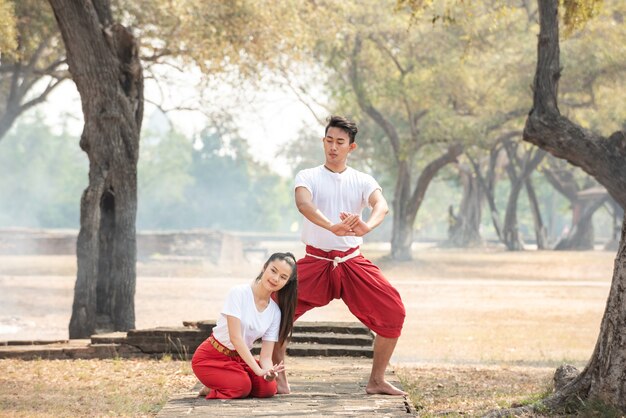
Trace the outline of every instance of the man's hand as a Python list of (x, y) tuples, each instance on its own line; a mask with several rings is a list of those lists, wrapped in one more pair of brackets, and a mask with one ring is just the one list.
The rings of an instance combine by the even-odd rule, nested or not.
[(345, 212), (340, 212), (340, 219), (344, 222), (348, 221), (348, 223), (351, 227), (351, 231), (354, 233), (353, 235), (361, 237), (368, 233), (372, 230), (358, 215)]
[(337, 236), (354, 236), (357, 234), (353, 229), (353, 227), (357, 226), (359, 222), (359, 218), (358, 215), (351, 214), (347, 214), (342, 217), (340, 213), (341, 222), (333, 225), (328, 229)]

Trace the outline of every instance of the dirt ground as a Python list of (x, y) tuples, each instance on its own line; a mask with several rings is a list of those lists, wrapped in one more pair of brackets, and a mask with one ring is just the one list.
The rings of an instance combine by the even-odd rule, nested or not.
[[(407, 310), (405, 326), (392, 361), (398, 364), (498, 364), (552, 366), (565, 361), (582, 365), (589, 357), (595, 343), (613, 269), (614, 253), (604, 251), (572, 252), (528, 251), (511, 253), (500, 249), (454, 250), (422, 246), (415, 249), (415, 260), (398, 264), (387, 259), (385, 249), (375, 245), (365, 245), (362, 252), (377, 263), (402, 296)], [(227, 290), (234, 285), (252, 280), (262, 264), (262, 258), (241, 263), (236, 266), (216, 267), (198, 260), (159, 257), (139, 262), (136, 297), (136, 327), (141, 328), (181, 324), (183, 320), (216, 319)], [(47, 339), (67, 338), (75, 278), (75, 258), (67, 256), (0, 256), (0, 340)], [(341, 301), (335, 301), (327, 306), (307, 313), (302, 320), (355, 320)], [(302, 256), (303, 248), (297, 243), (268, 243), (269, 250), (288, 249)]]
[[(482, 249), (463, 251), (421, 246), (415, 249), (413, 262), (394, 263), (385, 256), (387, 249), (376, 245), (365, 245), (362, 252), (378, 264), (403, 297), (407, 310), (407, 318), (392, 363), (421, 416), (480, 416), (491, 409), (529, 402), (550, 390), (551, 377), (555, 366), (565, 361), (582, 367), (590, 356), (596, 340), (613, 270), (614, 253), (602, 251), (582, 252), (545, 252), (531, 251), (511, 253), (498, 249)], [(92, 416), (95, 410), (98, 415), (133, 416), (154, 416), (172, 393), (191, 387), (195, 381), (186, 362), (120, 360), (72, 361), (72, 368), (62, 361), (38, 361), (0, 360), (0, 415), (7, 411), (12, 416)], [(136, 328), (182, 324), (183, 320), (216, 319), (227, 290), (234, 285), (252, 280), (264, 260), (258, 257), (232, 266), (215, 267), (198, 259), (156, 257), (139, 262), (136, 299)], [(75, 258), (56, 256), (0, 256), (0, 340), (67, 338), (75, 277)], [(302, 320), (355, 320), (339, 300), (306, 314)], [(300, 257), (304, 250), (299, 244), (267, 243), (269, 250), (290, 250)], [(37, 392), (37, 402), (32, 402), (32, 392)]]

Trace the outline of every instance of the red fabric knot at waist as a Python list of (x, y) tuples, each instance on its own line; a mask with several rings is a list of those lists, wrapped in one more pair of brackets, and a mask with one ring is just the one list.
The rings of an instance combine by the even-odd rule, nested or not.
[(239, 355), (237, 351), (236, 350), (232, 350), (222, 344), (211, 335), (210, 337), (209, 335), (208, 341), (217, 351), (227, 356), (232, 357), (239, 357)]

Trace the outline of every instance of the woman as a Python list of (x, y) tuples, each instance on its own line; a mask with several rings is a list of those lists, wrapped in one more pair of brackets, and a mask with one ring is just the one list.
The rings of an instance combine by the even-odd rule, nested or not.
[[(291, 334), (293, 327), (293, 318), (297, 301), (297, 281), (296, 262), (292, 253), (273, 253), (264, 265), (262, 271), (252, 284), (240, 285), (230, 290), (220, 316), (211, 336), (198, 347), (192, 359), (192, 368), (196, 376), (204, 386), (199, 394), (209, 399), (224, 399), (252, 397), (270, 397), (276, 394), (277, 388), (275, 380), (278, 374), (284, 370), (284, 364), (272, 364), (273, 347), (276, 342), (283, 344)], [(254, 342), (260, 338), (262, 342), (259, 360), (255, 359), (250, 351)]]

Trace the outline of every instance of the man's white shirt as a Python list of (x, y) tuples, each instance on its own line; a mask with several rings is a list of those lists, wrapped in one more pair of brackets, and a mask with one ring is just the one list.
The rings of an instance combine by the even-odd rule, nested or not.
[[(322, 166), (302, 170), (296, 175), (295, 180), (294, 190), (299, 187), (304, 187), (311, 193), (313, 204), (334, 224), (342, 221), (339, 216), (340, 212), (354, 213), (362, 216), (363, 209), (369, 206), (369, 197), (376, 190), (382, 190), (376, 180), (371, 176), (349, 167), (341, 173), (335, 173)], [(337, 236), (324, 228), (316, 225), (304, 217), (301, 236), (303, 243), (326, 251), (335, 250), (344, 251), (362, 244), (362, 237), (350, 236)]]

